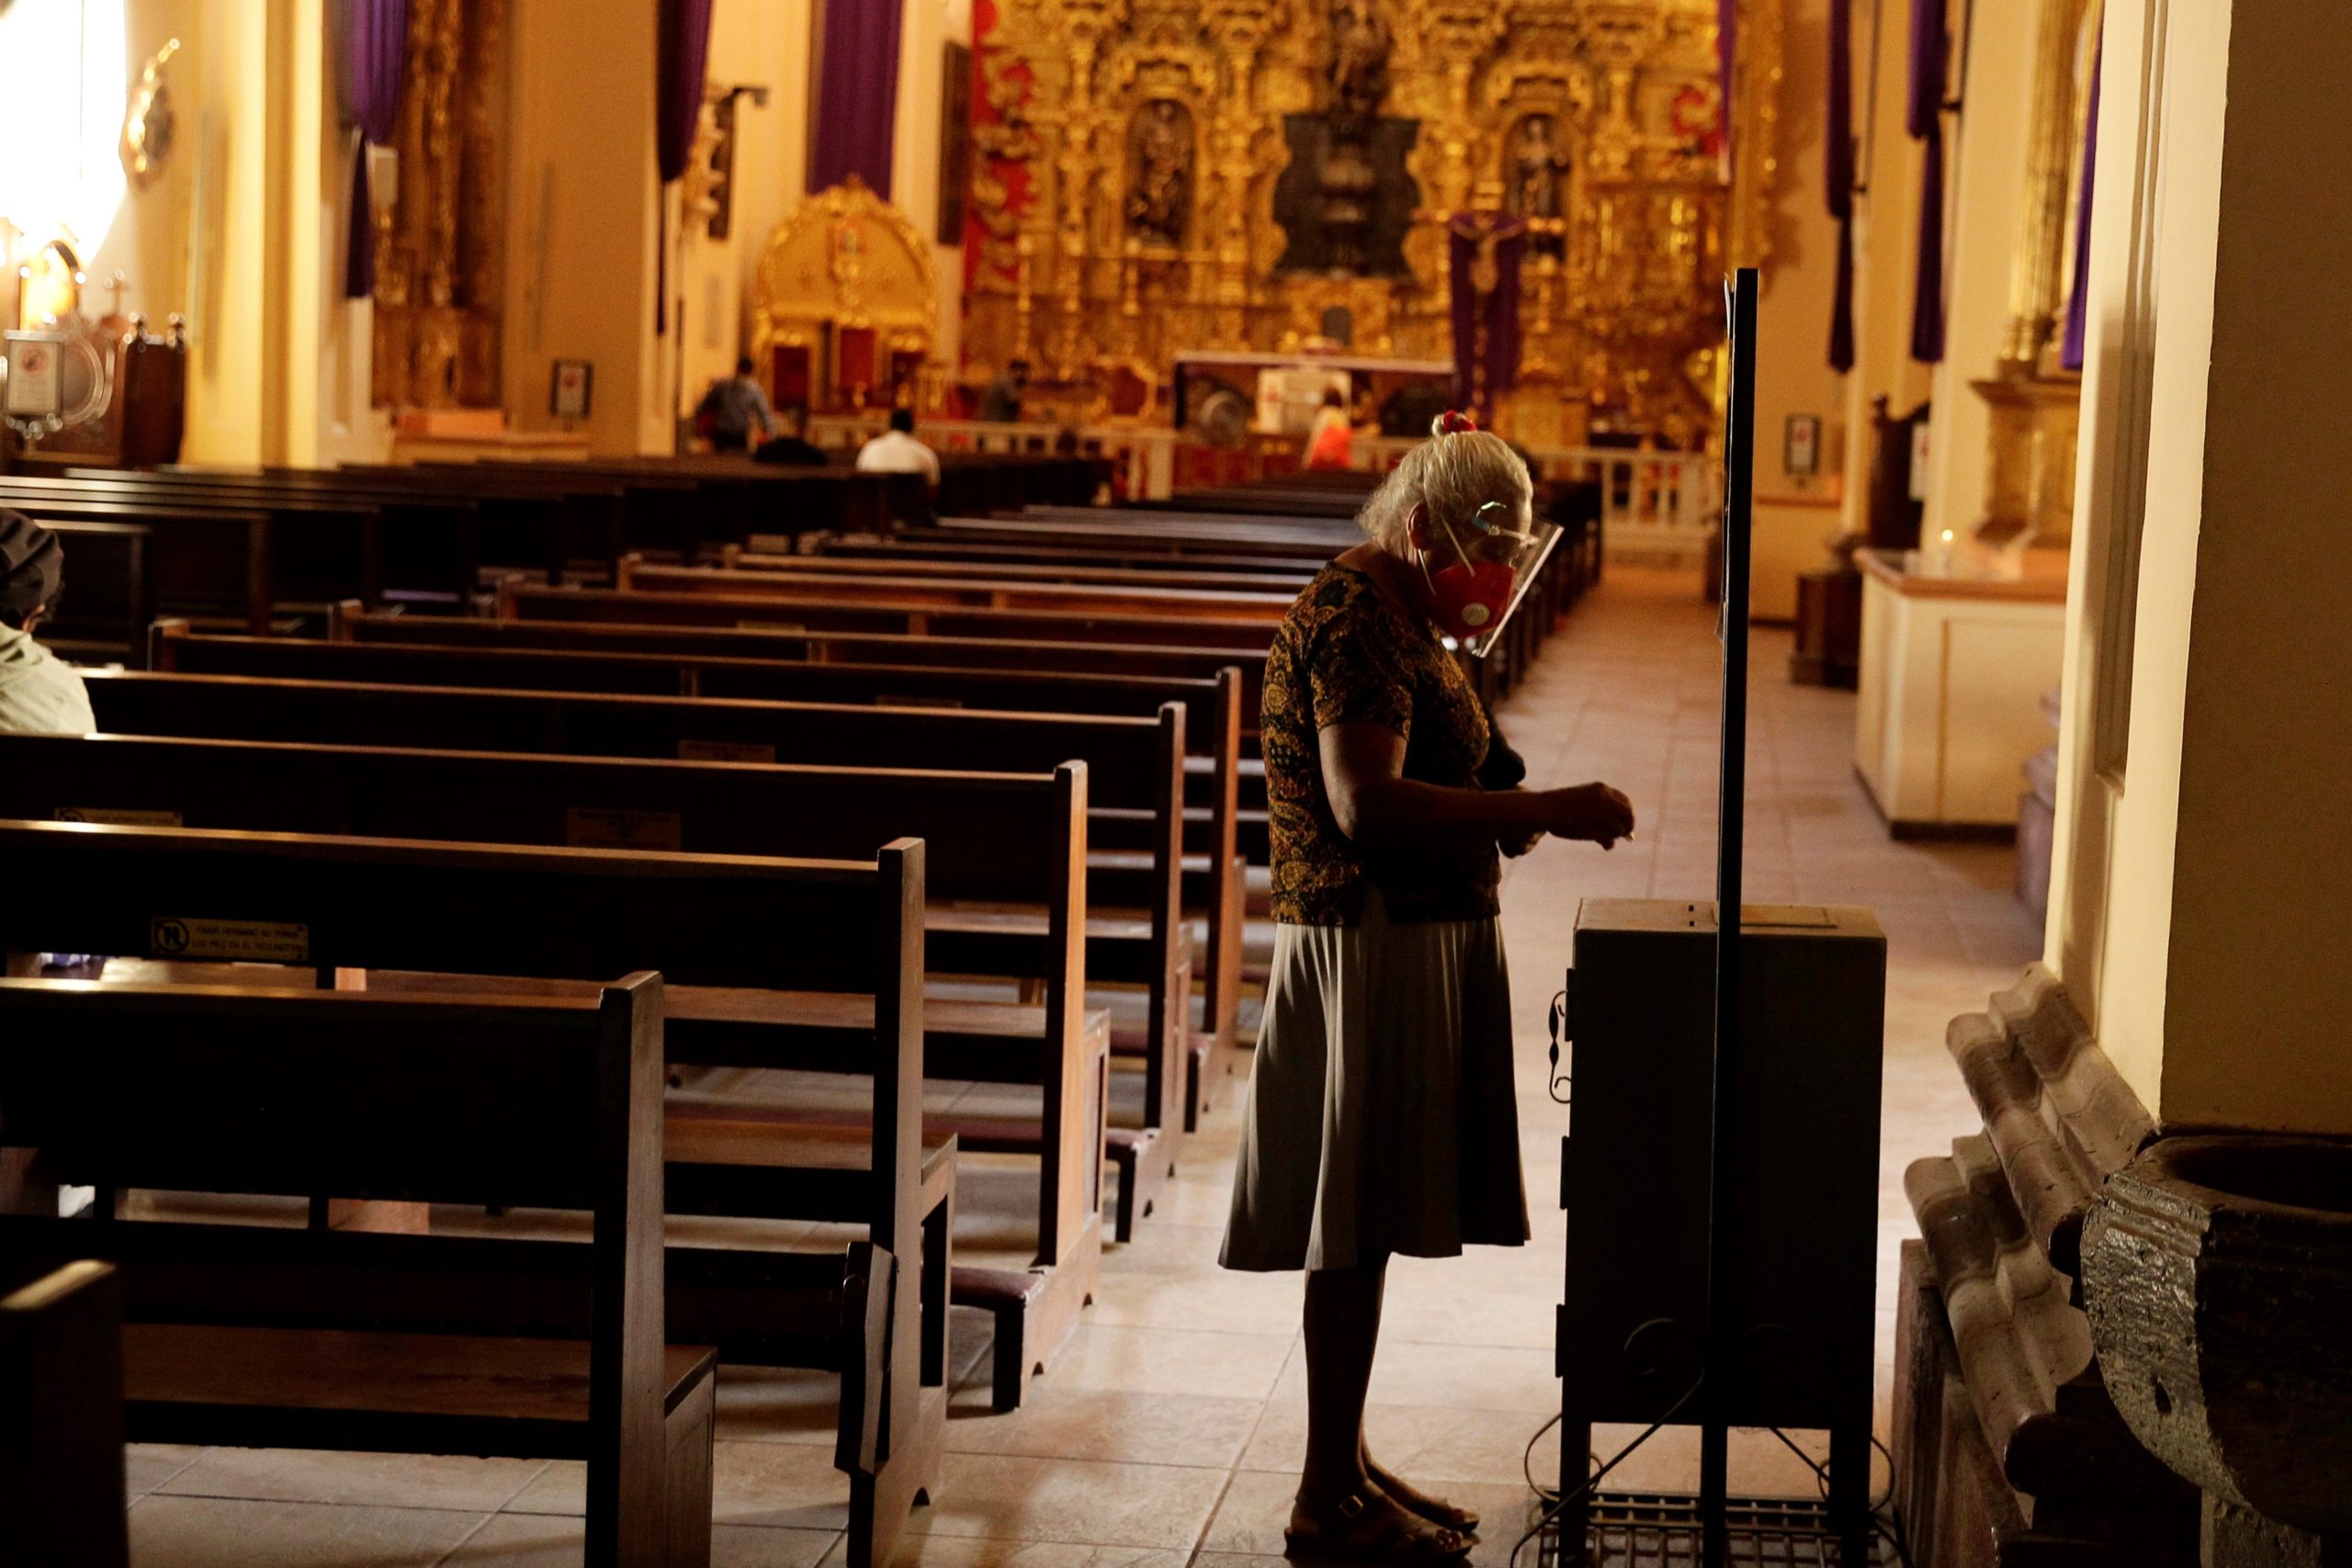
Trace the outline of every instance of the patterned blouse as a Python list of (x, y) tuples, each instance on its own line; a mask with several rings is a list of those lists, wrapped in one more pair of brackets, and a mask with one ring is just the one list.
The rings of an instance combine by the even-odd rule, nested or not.
[(1261, 728), (1271, 823), (1273, 916), (1278, 922), (1318, 926), (1354, 926), (1362, 917), (1365, 876), (1379, 887), (1388, 917), (1396, 921), (1468, 920), (1497, 916), (1500, 859), (1494, 844), (1416, 847), (1369, 857), (1339, 830), (1321, 770), (1318, 731), (1340, 722), (1372, 721), (1392, 728), (1407, 739), (1403, 776), (1450, 787), (1473, 787), (1489, 744), (1489, 727), (1477, 698), (1456, 662), (1427, 629), (1409, 625), (1363, 571), (1335, 562), (1324, 569), (1301, 594), (1276, 632), (1267, 662)]

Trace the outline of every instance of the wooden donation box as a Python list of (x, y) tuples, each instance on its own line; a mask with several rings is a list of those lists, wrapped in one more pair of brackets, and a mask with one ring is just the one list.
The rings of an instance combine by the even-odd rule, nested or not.
[(1707, 1314), (1716, 916), (1713, 901), (1585, 899), (1576, 922), (1566, 1022), (1574, 1108), (1563, 1151), (1562, 1202), (1567, 1213), (1565, 1303), (1558, 1324), (1557, 1365), (1563, 1380), (1563, 1488), (1584, 1483), (1593, 1424), (1696, 1424), (1712, 1398), (1731, 1425), (1830, 1431), (1833, 1494), (1867, 1486), (1872, 1415), (1885, 940), (1867, 908), (1747, 905), (1740, 953), (1743, 1013), (1735, 1130), (1737, 1350), (1727, 1383), (1687, 1398), (1702, 1365)]

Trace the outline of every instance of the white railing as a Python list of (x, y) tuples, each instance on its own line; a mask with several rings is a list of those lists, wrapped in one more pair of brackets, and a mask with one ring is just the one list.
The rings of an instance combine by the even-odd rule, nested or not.
[[(1069, 434), (1074, 434), (1080, 454), (1110, 457), (1122, 467), (1125, 495), (1136, 499), (1164, 499), (1174, 491), (1175, 451), (1182, 438), (1179, 432), (1159, 427), (1100, 426), (1075, 430), (1046, 422), (1004, 423), (925, 418), (918, 421), (918, 436), (938, 452), (1052, 453)], [(808, 440), (826, 450), (853, 451), (888, 427), (886, 414), (823, 415), (808, 420)]]
[[(1720, 471), (1711, 456), (1616, 447), (1527, 447), (1541, 478), (1566, 481), (1598, 480), (1600, 486), (1603, 545), (1610, 558), (1696, 560), (1704, 551), (1721, 509)], [(1193, 442), (1187, 434), (1156, 426), (1104, 425), (1076, 429), (1041, 422), (1004, 423), (925, 418), (918, 422), (919, 436), (939, 452), (1050, 453), (1074, 436), (1080, 453), (1110, 457), (1122, 466), (1123, 493), (1131, 499), (1165, 499), (1175, 491), (1178, 449)], [(808, 421), (808, 439), (823, 449), (851, 452), (887, 428), (887, 415), (879, 412), (865, 415), (822, 415)], [(1418, 438), (1361, 436), (1351, 446), (1351, 466), (1375, 473), (1394, 467)]]
[[(1720, 471), (1715, 460), (1707, 455), (1615, 447), (1522, 447), (1533, 460), (1538, 479), (1600, 483), (1603, 548), (1610, 558), (1695, 561), (1702, 555), (1718, 521), (1722, 504)], [(1416, 438), (1358, 437), (1351, 450), (1351, 463), (1359, 468), (1384, 472), (1419, 442)]]

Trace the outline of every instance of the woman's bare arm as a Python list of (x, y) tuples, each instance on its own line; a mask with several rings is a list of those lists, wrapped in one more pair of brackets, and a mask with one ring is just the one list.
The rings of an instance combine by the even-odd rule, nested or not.
[(1363, 849), (1375, 853), (1438, 840), (1457, 843), (1521, 842), (1544, 832), (1610, 844), (1634, 831), (1631, 803), (1620, 793), (1600, 783), (1557, 790), (1487, 792), (1474, 788), (1453, 788), (1403, 778), (1406, 740), (1398, 732), (1374, 721), (1350, 721), (1328, 727), (1319, 731), (1320, 761), (1327, 792), (1340, 830)]

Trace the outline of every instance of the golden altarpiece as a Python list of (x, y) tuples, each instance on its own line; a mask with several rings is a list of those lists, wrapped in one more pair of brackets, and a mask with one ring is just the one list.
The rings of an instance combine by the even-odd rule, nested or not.
[[(1285, 351), (1325, 344), (1336, 321), (1360, 355), (1441, 360), (1452, 355), (1449, 226), (1509, 225), (1528, 235), (1520, 290), (1521, 389), (1501, 412), (1524, 440), (1577, 441), (1589, 422), (1683, 444), (1711, 424), (1725, 272), (1769, 258), (1783, 0), (1745, 0), (1739, 8), (1732, 148), (1723, 146), (1714, 0), (998, 0), (995, 27), (978, 39), (966, 330), (966, 378), (983, 379), (1015, 357), (1073, 395), (1117, 385), (1164, 388), (1180, 350)], [(1399, 222), (1398, 265), (1375, 269), (1351, 253), (1298, 266), (1297, 217), (1277, 209), (1308, 156), (1322, 210)], [(1401, 132), (1357, 137), (1402, 145), (1402, 175), (1382, 185), (1340, 135), (1302, 139), (1299, 121), (1345, 116)]]

